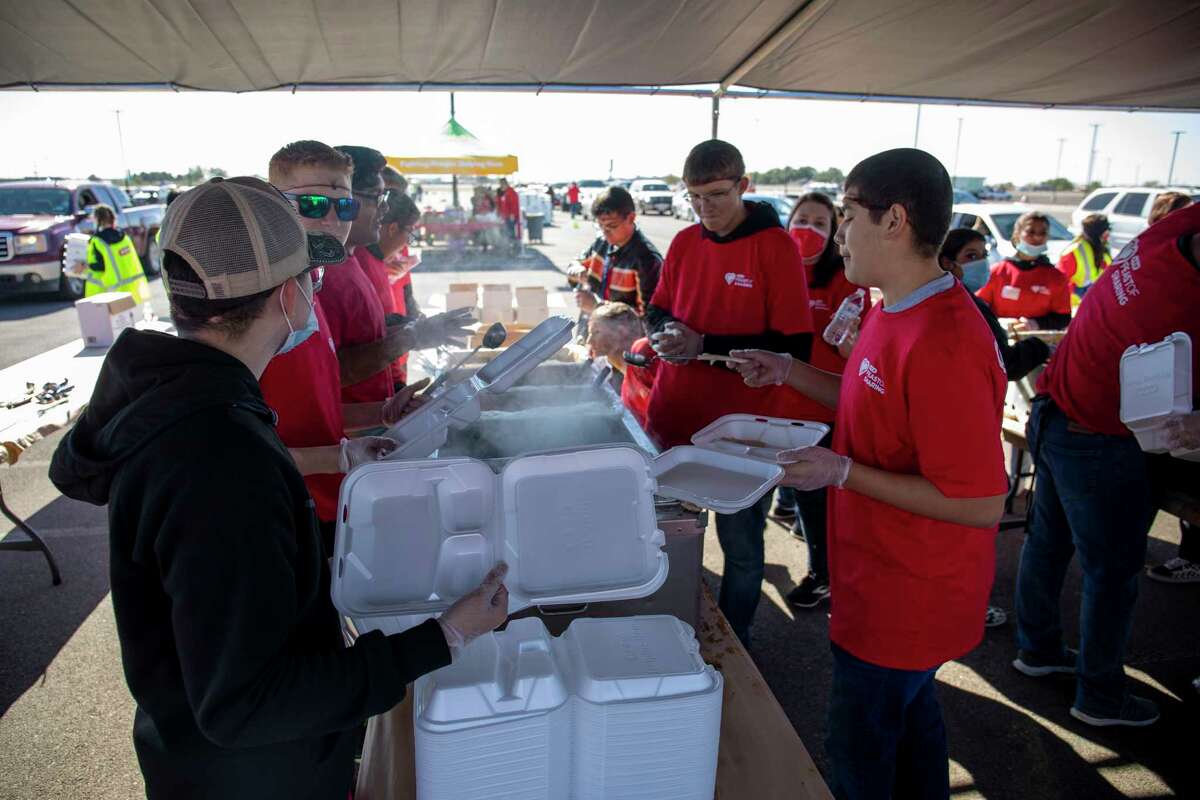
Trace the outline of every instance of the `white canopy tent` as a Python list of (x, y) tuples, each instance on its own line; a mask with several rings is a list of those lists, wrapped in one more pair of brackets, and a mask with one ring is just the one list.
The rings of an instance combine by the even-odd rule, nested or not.
[(757, 0), (323, 0), (0, 0), (0, 88), (41, 90), (94, 88), (242, 91), (331, 89), (605, 91), (713, 96), (748, 96), (778, 96), (1156, 110), (1200, 110), (1200, 4), (1175, 0), (950, 0)]

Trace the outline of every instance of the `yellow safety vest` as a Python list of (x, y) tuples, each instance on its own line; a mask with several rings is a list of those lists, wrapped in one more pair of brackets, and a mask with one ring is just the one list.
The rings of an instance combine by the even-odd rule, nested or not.
[(1090, 246), (1086, 240), (1080, 239), (1071, 244), (1062, 254), (1059, 259), (1064, 258), (1069, 254), (1073, 254), (1076, 262), (1076, 269), (1072, 279), (1074, 285), (1081, 288), (1089, 286), (1099, 278), (1105, 268), (1112, 263), (1112, 256), (1105, 250), (1103, 258), (1103, 265), (1097, 266), (1094, 249)]
[(126, 235), (118, 242), (112, 246), (98, 236), (90, 237), (87, 260), (89, 265), (98, 262), (104, 265), (103, 272), (88, 268), (86, 272), (85, 297), (107, 292), (129, 292), (139, 305), (150, 300), (150, 290), (138, 255), (130, 237)]

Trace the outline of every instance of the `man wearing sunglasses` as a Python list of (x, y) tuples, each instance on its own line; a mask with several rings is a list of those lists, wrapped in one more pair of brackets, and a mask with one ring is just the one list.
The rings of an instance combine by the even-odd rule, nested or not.
[[(683, 178), (701, 222), (678, 233), (669, 248), (660, 279), (645, 316), (652, 344), (666, 362), (659, 368), (648, 406), (648, 431), (664, 448), (689, 443), (692, 435), (721, 416), (737, 412), (784, 417), (790, 402), (784, 389), (774, 387), (762, 393), (747, 388), (735, 372), (691, 359), (702, 353), (728, 355), (731, 349), (771, 346), (807, 361), (812, 345), (812, 327), (804, 269), (799, 252), (770, 204), (744, 202), (742, 196), (749, 186), (742, 155), (731, 143), (711, 139), (694, 147), (685, 161)], [(717, 515), (718, 538), (726, 558), (718, 603), (740, 640), (749, 645), (751, 624), (760, 597), (764, 566), (764, 534), (770, 493), (759, 503), (733, 515)]]
[[(380, 437), (345, 438), (347, 433), (391, 424), (421, 402), (412, 398), (419, 385), (384, 401), (349, 403), (343, 401), (338, 357), (324, 305), (324, 285), (333, 270), (358, 267), (352, 260), (330, 266), (313, 277), (311, 293), (313, 332), (307, 339), (272, 360), (259, 380), (265, 401), (277, 414), (276, 430), (297, 464), (313, 499), (326, 545), (332, 543), (338, 496), (344, 473), (353, 465), (378, 458), (395, 448), (393, 441)], [(309, 231), (325, 233), (344, 245), (359, 205), (350, 190), (351, 159), (319, 141), (298, 141), (284, 147), (271, 158), (268, 171), (271, 182), (298, 209), (302, 226)]]

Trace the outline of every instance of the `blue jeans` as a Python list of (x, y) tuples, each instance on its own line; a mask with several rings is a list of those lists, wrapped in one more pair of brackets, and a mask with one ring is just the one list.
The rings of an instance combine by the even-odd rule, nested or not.
[(827, 730), (826, 749), (831, 761), (831, 791), (840, 800), (883, 800), (907, 798), (945, 798), (949, 797), (948, 752), (945, 728), (934, 685), (936, 669), (913, 671), (880, 667), (861, 660), (831, 642), (834, 666)]
[(718, 514), (716, 518), (717, 534), (725, 559), (718, 604), (734, 632), (746, 648), (750, 647), (750, 629), (761, 594), (761, 585), (764, 573), (764, 534), (772, 493), (768, 492), (755, 504), (734, 514)]
[(1148, 535), (1155, 513), (1147, 461), (1134, 438), (1088, 433), (1068, 428), (1068, 419), (1047, 397), (1035, 400), (1026, 432), (1037, 470), (1030, 526), (1021, 554), (1016, 591), (1018, 647), (1040, 658), (1056, 658), (1064, 649), (1059, 602), (1065, 575), (1074, 554), (1078, 552), (1083, 578), (1075, 707), (1100, 716), (1119, 713), (1127, 692), (1122, 660), (1138, 592), (1138, 577), (1143, 567)]

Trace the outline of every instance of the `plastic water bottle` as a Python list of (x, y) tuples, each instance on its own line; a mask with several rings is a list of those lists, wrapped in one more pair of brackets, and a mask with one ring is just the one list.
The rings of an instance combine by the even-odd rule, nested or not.
[(824, 331), (822, 336), (825, 342), (835, 347), (840, 346), (848, 336), (851, 322), (861, 316), (864, 306), (865, 289), (860, 288), (844, 299)]

